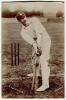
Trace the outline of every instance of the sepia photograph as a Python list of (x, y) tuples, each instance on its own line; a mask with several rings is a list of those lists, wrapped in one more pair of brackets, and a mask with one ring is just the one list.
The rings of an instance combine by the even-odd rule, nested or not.
[(2, 31), (1, 35), (2, 41), (2, 49), (1, 47), (2, 55), (2, 69), (1, 73), (2, 85), (2, 98), (23, 98), (40, 98), (38, 99), (44, 98), (42, 99), (49, 98), (64, 98), (64, 76), (64, 51), (64, 6), (65, 2), (60, 0), (61, 1), (56, 1), (58, 0), (54, 1), (2, 1), (2, 7), (1, 14), (2, 19), (1, 23), (2, 27)]

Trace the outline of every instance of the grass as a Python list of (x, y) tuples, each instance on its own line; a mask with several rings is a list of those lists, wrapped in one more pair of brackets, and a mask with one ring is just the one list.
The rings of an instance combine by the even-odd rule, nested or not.
[[(27, 75), (27, 74), (32, 72), (31, 56), (32, 52), (32, 46), (31, 46), (22, 39), (20, 35), (21, 28), (21, 24), (15, 21), (17, 20), (14, 19), (3, 19), (3, 22), (5, 22), (5, 23), (2, 23), (2, 97), (5, 98), (64, 98), (64, 23), (58, 22), (59, 23), (51, 22), (44, 22), (44, 18), (39, 18), (41, 22), (48, 32), (49, 36), (50, 35), (52, 43), (51, 46), (51, 56), (49, 61), (49, 65), (51, 70), (50, 79), (50, 88), (47, 90), (43, 92), (39, 92), (33, 93), (31, 90), (31, 88), (32, 78), (28, 78)], [(20, 45), (20, 65), (18, 66), (11, 66), (11, 63), (10, 58), (11, 60), (10, 51), (10, 44), (16, 42), (18, 42)], [(23, 92), (23, 93), (21, 92), (22, 90)], [(6, 20), (6, 22), (5, 21)]]

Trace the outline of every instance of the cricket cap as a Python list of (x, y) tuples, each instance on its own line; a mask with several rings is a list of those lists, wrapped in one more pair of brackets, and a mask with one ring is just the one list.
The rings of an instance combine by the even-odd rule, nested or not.
[(16, 15), (17, 20), (19, 20), (20, 22), (20, 20), (25, 18), (25, 16), (26, 16), (24, 12), (18, 12)]

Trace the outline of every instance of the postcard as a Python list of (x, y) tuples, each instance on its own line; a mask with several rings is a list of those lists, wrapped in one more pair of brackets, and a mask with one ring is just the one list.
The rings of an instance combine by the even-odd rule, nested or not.
[(50, 98), (64, 98), (64, 53), (64, 4), (65, 2), (60, 0), (60, 1), (55, 0), (51, 1), (37, 1), (33, 0), (35, 1), (2, 1), (1, 6), (2, 4), (2, 19), (1, 23), (2, 27), (2, 32), (1, 36), (2, 40), (2, 49), (1, 47), (2, 53), (2, 73), (1, 71), (2, 79), (2, 98), (15, 98), (19, 99), (20, 97), (21, 99), (28, 98), (26, 99), (33, 98), (37, 98), (41, 99), (41, 98), (45, 99)]

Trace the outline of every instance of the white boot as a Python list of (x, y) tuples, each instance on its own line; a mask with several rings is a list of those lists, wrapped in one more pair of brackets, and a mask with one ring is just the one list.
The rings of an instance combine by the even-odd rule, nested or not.
[(43, 84), (43, 85), (39, 87), (36, 91), (44, 91), (49, 88), (49, 84)]

